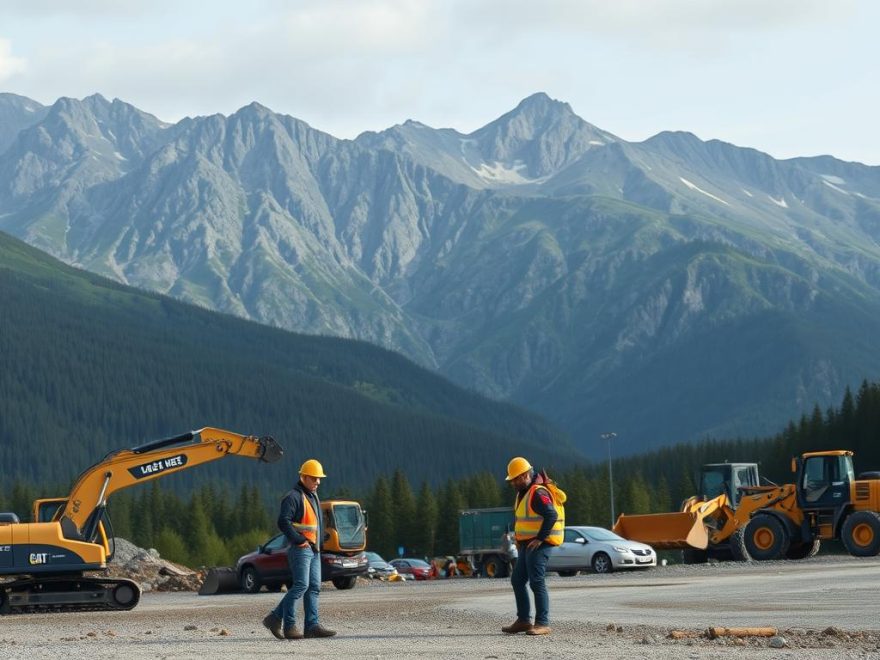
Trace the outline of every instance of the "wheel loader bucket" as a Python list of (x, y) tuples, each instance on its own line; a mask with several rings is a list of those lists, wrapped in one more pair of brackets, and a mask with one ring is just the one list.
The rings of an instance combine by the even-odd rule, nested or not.
[(216, 567), (208, 570), (204, 581), (199, 591), (199, 595), (214, 595), (224, 593), (233, 593), (241, 591), (241, 587), (235, 569), (227, 567)]
[(704, 516), (697, 512), (668, 513), (635, 515), (620, 515), (612, 531), (624, 538), (648, 544), (658, 549), (680, 549), (691, 548), (705, 549), (708, 545), (708, 531), (703, 521)]

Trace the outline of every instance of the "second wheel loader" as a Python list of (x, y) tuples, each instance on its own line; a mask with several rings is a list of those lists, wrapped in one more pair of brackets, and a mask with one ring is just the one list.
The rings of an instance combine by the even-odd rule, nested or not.
[(880, 473), (868, 472), (855, 479), (851, 452), (843, 450), (804, 453), (791, 461), (796, 483), (780, 485), (759, 485), (757, 467), (754, 463), (704, 465), (701, 482), (702, 493), (685, 501), (680, 513), (620, 516), (614, 527), (615, 532), (627, 538), (651, 544), (662, 549), (682, 549), (685, 562), (702, 562), (712, 557), (742, 560), (802, 559), (816, 554), (822, 540), (841, 540), (849, 553), (855, 556), (876, 556), (880, 550)]

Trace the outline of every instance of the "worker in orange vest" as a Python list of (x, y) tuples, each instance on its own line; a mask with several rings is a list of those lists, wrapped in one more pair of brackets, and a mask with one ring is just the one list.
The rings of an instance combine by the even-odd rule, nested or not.
[[(320, 504), (317, 494), (319, 484), (325, 476), (322, 465), (316, 459), (309, 459), (301, 465), (298, 484), (283, 498), (277, 525), (288, 539), (288, 560), (292, 577), (292, 585), (276, 608), (263, 619), (263, 625), (278, 639), (320, 638), (334, 636), (336, 632), (323, 627), (318, 620), (318, 599), (321, 587), (321, 564), (320, 553), (322, 534), (322, 520)], [(300, 633), (295, 624), (295, 614), (296, 602), (303, 598), (304, 620), (304, 631)]]

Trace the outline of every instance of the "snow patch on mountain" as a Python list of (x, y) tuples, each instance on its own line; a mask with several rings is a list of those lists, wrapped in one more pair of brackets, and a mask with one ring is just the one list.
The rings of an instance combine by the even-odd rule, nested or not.
[(788, 208), (788, 205), (784, 198), (785, 197), (780, 197), (778, 200), (773, 197), (769, 194), (768, 197), (774, 204), (783, 208)]
[(537, 183), (541, 183), (549, 178), (547, 176), (533, 179), (523, 176), (522, 171), (526, 168), (526, 164), (522, 160), (513, 161), (512, 167), (509, 167), (503, 163), (497, 161), (490, 163), (481, 163), (479, 168), (470, 167), (476, 174), (483, 179), (490, 182), (517, 185)]
[(843, 194), (847, 195), (851, 194), (848, 191), (844, 190), (828, 180), (823, 174), (823, 183), (830, 188)]
[(730, 205), (728, 202), (700, 188), (696, 185), (686, 179), (682, 177), (678, 178), (689, 188), (693, 190), (709, 197), (715, 200), (728, 206)]

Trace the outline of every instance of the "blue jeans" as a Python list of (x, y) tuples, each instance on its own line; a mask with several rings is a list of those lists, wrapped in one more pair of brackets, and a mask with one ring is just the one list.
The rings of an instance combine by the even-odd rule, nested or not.
[(288, 560), (292, 577), (292, 585), (273, 612), (277, 616), (282, 620), (285, 629), (294, 627), (296, 602), (303, 597), (304, 619), (304, 631), (318, 625), (318, 599), (321, 588), (321, 566), (320, 553), (314, 551), (309, 547), (289, 547), (288, 552)]
[(549, 598), (545, 582), (546, 567), (553, 547), (544, 543), (535, 550), (528, 550), (526, 545), (522, 544), (519, 548), (519, 553), (511, 577), (511, 582), (514, 592), (517, 609), (517, 620), (531, 621), (531, 605), (526, 585), (528, 584), (534, 594), (535, 608), (535, 625), (549, 625)]

